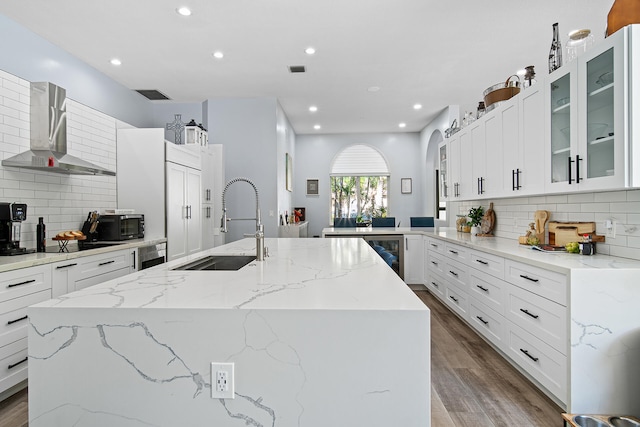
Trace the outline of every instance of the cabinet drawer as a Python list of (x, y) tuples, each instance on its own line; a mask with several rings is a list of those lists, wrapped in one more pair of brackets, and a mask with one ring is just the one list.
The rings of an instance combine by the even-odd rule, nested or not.
[(566, 306), (567, 298), (567, 283), (566, 275), (510, 260), (505, 260), (505, 280), (515, 285), (558, 303)]
[(425, 266), (425, 273), (435, 272), (443, 277), (445, 274), (447, 265), (446, 259), (443, 255), (429, 251), (427, 258), (427, 262)]
[(458, 287), (462, 290), (466, 291), (468, 284), (468, 267), (464, 264), (448, 259), (446, 266), (445, 276), (449, 283), (454, 285)]
[(504, 279), (504, 258), (478, 251), (472, 250), (470, 254), (470, 266), (478, 270), (482, 271), (500, 279)]
[(445, 242), (437, 239), (430, 238), (426, 238), (425, 247), (426, 251), (431, 251), (443, 254), (445, 250)]
[(51, 288), (51, 267), (47, 265), (32, 267), (0, 273), (0, 301), (7, 301), (7, 300), (42, 291)]
[(93, 256), (81, 262), (77, 278), (81, 280), (113, 271), (130, 267), (127, 258), (128, 251), (121, 251), (119, 252)]
[(49, 300), (51, 296), (50, 290), (46, 290), (40, 292), (13, 299), (0, 304), (0, 347), (27, 337), (27, 327), (28, 323), (27, 312), (27, 307), (34, 304), (44, 301)]
[(76, 291), (92, 286), (129, 274), (129, 268), (127, 267), (122, 269), (113, 271), (108, 271), (104, 273), (100, 274), (81, 280), (75, 281), (75, 291)]
[(511, 286), (508, 291), (507, 318), (512, 322), (543, 341), (561, 353), (566, 355), (567, 349), (567, 332), (568, 326), (566, 320), (567, 309), (563, 306), (527, 291), (517, 287)]
[(4, 391), (13, 386), (19, 383), (27, 378), (27, 339), (25, 338), (0, 348), (0, 392)]
[(427, 276), (427, 280), (426, 285), (431, 292), (440, 299), (444, 301), (445, 297), (446, 281), (436, 274), (432, 272)]
[(496, 346), (502, 349), (504, 339), (506, 332), (506, 319), (501, 315), (478, 301), (473, 297), (469, 297), (469, 317), (468, 319), (472, 326)]
[(447, 286), (445, 292), (445, 297), (444, 302), (450, 307), (461, 317), (466, 320), (467, 319), (468, 303), (468, 297), (466, 293), (461, 291), (455, 287), (451, 286)]
[(450, 259), (454, 259), (460, 262), (463, 262), (467, 260), (469, 256), (469, 251), (467, 248), (447, 242), (445, 246), (445, 253)]
[(469, 271), (469, 294), (473, 297), (498, 313), (504, 316), (505, 310), (505, 297), (506, 289), (512, 285), (483, 272), (471, 268)]
[(555, 350), (540, 340), (507, 320), (507, 345), (505, 349), (510, 358), (528, 373), (562, 402), (566, 404), (567, 384), (567, 358), (559, 352)]

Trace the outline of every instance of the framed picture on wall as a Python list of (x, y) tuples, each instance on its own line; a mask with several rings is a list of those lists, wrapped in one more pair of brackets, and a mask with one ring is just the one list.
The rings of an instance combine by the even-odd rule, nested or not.
[(306, 194), (309, 195), (319, 195), (318, 184), (319, 179), (307, 179), (306, 190)]
[(410, 178), (401, 178), (401, 193), (404, 194), (408, 194), (412, 193), (412, 179)]
[(286, 153), (285, 158), (286, 181), (286, 190), (291, 192), (292, 190), (292, 157), (288, 154), (290, 153)]

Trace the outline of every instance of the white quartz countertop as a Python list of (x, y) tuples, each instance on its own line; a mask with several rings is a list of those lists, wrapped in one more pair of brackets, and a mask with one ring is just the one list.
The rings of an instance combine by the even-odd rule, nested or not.
[(560, 252), (547, 253), (533, 250), (531, 246), (521, 245), (516, 240), (497, 237), (482, 237), (472, 236), (468, 233), (457, 232), (454, 228), (447, 227), (425, 228), (382, 228), (359, 227), (355, 228), (323, 228), (323, 235), (356, 235), (360, 236), (384, 234), (401, 234), (405, 235), (420, 234), (506, 258), (562, 273), (568, 273), (573, 269), (587, 269), (591, 268), (606, 269), (640, 269), (640, 261), (629, 259), (598, 254), (590, 256)]
[[(134, 249), (143, 246), (167, 242), (166, 238), (159, 239), (136, 239), (127, 241), (116, 245), (81, 251), (73, 250), (69, 252), (44, 252), (21, 255), (9, 256), (0, 256), (0, 273), (17, 269), (58, 262), (93, 255), (128, 249)], [(55, 245), (55, 242), (47, 242), (48, 245)], [(77, 242), (69, 242), (70, 247)]]
[(245, 239), (147, 269), (57, 298), (37, 305), (36, 307), (171, 309), (251, 309), (394, 310), (429, 310), (363, 239), (328, 239), (266, 239), (269, 255), (263, 262), (254, 261), (237, 271), (189, 271), (172, 269), (209, 254), (234, 255), (255, 255), (255, 239)]

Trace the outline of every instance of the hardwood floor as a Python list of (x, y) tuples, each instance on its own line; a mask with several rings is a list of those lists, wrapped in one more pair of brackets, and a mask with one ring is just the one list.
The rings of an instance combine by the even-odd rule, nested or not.
[[(532, 427), (561, 427), (563, 423), (561, 416), (562, 410), (539, 391), (474, 332), (427, 291), (415, 291), (416, 295), (431, 309), (432, 368), (431, 375), (432, 427), (468, 426), (481, 427), (523, 426)], [(28, 411), (27, 390), (23, 390), (0, 403), (0, 427), (28, 427)]]

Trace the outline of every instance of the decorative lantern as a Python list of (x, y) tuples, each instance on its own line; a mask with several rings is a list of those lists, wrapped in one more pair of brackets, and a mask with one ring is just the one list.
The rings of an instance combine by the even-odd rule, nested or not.
[(208, 133), (206, 127), (205, 129), (201, 122), (198, 126), (200, 129), (200, 145), (203, 146), (207, 146), (208, 144)]
[(193, 118), (189, 123), (184, 126), (184, 143), (187, 145), (200, 145), (200, 134), (201, 130)]

